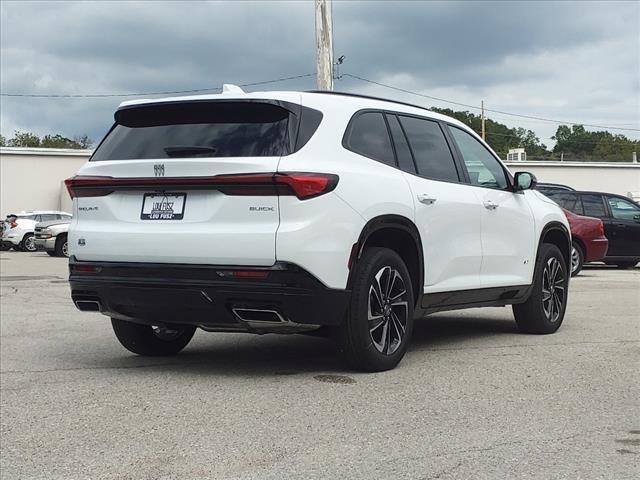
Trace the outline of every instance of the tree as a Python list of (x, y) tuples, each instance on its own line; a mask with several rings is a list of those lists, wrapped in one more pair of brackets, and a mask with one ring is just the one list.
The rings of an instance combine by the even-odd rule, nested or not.
[[(528, 154), (534, 156), (548, 156), (549, 154), (545, 145), (541, 143), (539, 139), (532, 130), (521, 128), (510, 128), (503, 124), (487, 118), (485, 122), (486, 138), (487, 142), (499, 156), (505, 159), (510, 148), (525, 148)], [(456, 111), (446, 108), (434, 108), (430, 110), (455, 118), (468, 126), (478, 133), (481, 132), (482, 124), (482, 120), (481, 116), (465, 111)]]
[(3, 135), (0, 134), (0, 147), (7, 146), (6, 139)]
[(24, 132), (16, 130), (12, 139), (7, 140), (0, 136), (0, 146), (43, 148), (57, 148), (80, 149), (85, 149), (90, 148), (93, 142), (87, 135), (73, 137), (75, 139), (70, 139), (59, 134), (51, 135), (46, 135), (40, 139), (36, 134), (29, 132)]
[(33, 133), (27, 132), (15, 131), (14, 137), (8, 140), (7, 145), (13, 147), (40, 147), (41, 142), (39, 137)]
[(621, 134), (614, 135), (606, 131), (588, 131), (581, 125), (566, 126), (562, 125), (557, 128), (556, 134), (552, 137), (556, 142), (553, 153), (562, 154), (567, 160), (575, 159), (587, 161), (629, 161), (632, 156), (632, 152), (640, 150), (640, 141), (634, 141)]

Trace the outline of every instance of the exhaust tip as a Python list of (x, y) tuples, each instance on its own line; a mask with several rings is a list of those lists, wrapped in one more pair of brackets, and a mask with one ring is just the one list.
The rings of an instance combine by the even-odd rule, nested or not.
[(82, 311), (97, 312), (101, 312), (101, 303), (97, 300), (75, 300), (75, 304), (78, 309)]
[(278, 312), (274, 310), (262, 309), (240, 308), (233, 308), (232, 311), (239, 319), (245, 322), (255, 322), (278, 323), (286, 323), (286, 319)]

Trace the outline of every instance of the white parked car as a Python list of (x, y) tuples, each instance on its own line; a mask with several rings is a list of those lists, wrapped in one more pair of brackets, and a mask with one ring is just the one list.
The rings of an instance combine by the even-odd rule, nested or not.
[(376, 98), (331, 92), (266, 92), (245, 94), (234, 89), (228, 94), (124, 102), (115, 114), (115, 124), (77, 176), (66, 181), (73, 200), (73, 220), (69, 231), (70, 279), (73, 301), (80, 310), (97, 311), (111, 317), (115, 334), (125, 348), (142, 355), (172, 355), (186, 346), (197, 328), (212, 332), (295, 333), (319, 329), (334, 338), (342, 355), (354, 368), (377, 371), (393, 368), (406, 353), (415, 320), (435, 311), (512, 304), (517, 326), (524, 332), (543, 334), (555, 332), (563, 321), (568, 293), (571, 238), (567, 221), (559, 206), (534, 190), (535, 176), (524, 171), (512, 175), (496, 155), (470, 128), (455, 120), (420, 107)]
[(35, 242), (37, 250), (44, 250), (51, 256), (68, 257), (68, 231), (71, 220), (71, 217), (59, 220), (53, 220), (36, 224), (35, 229)]
[(21, 213), (7, 215), (7, 219), (5, 220), (2, 235), (2, 246), (3, 250), (12, 248), (19, 251), (36, 251), (35, 236), (35, 227), (37, 223), (54, 220), (70, 220), (72, 216), (68, 213), (59, 211), (44, 211), (39, 211), (19, 212)]

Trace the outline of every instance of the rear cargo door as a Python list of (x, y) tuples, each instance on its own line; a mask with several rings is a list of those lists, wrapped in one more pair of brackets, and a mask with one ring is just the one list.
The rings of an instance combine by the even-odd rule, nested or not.
[(254, 101), (208, 101), (142, 105), (116, 112), (116, 123), (87, 164), (80, 171), (75, 191), (74, 216), (70, 231), (70, 251), (78, 260), (267, 266), (275, 263), (275, 236), (279, 223), (278, 198), (275, 188), (269, 186), (269, 176), (276, 172), (280, 157), (289, 153), (297, 115), (280, 102)]

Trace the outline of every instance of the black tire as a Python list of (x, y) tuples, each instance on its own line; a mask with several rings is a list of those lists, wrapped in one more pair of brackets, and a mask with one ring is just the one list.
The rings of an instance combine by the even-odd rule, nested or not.
[[(566, 260), (557, 246), (545, 243), (541, 245), (534, 274), (534, 284), (530, 295), (526, 302), (519, 304), (513, 305), (513, 311), (516, 322), (520, 331), (535, 334), (548, 334), (556, 332), (562, 323), (565, 313), (567, 304), (569, 276), (567, 272)], [(558, 267), (557, 274), (553, 273)], [(549, 283), (553, 285), (549, 289)]]
[(0, 251), (7, 251), (11, 249), (11, 246), (7, 245), (0, 245)]
[(24, 235), (23, 239), (20, 244), (21, 251), (35, 252), (36, 250), (34, 234), (32, 233), (28, 233)]
[(61, 257), (69, 257), (68, 253), (67, 234), (61, 234), (56, 238), (55, 249), (55, 255)]
[[(411, 278), (405, 264), (397, 253), (389, 249), (376, 247), (365, 250), (361, 258), (354, 267), (352, 291), (348, 313), (342, 324), (337, 330), (336, 341), (340, 354), (352, 368), (372, 372), (384, 371), (394, 368), (404, 356), (411, 338), (414, 320), (414, 301)], [(389, 287), (387, 281), (393, 277), (394, 283)], [(370, 311), (372, 316), (371, 324), (369, 318)]]
[(172, 331), (176, 334), (167, 333), (168, 329), (159, 330), (155, 327), (111, 318), (112, 326), (116, 336), (121, 344), (130, 351), (139, 355), (146, 356), (166, 356), (173, 355), (177, 353), (187, 346), (194, 334), (196, 327), (189, 325), (172, 327)]
[(572, 243), (571, 262), (571, 276), (573, 277), (578, 275), (583, 268), (584, 260), (584, 253), (581, 246), (577, 242), (573, 241)]
[(619, 268), (624, 269), (629, 269), (635, 267), (635, 266), (638, 262), (638, 260), (632, 261), (634, 260), (630, 261), (618, 262), (613, 263)]
[(58, 256), (55, 251), (51, 251), (47, 250), (46, 252), (49, 256), (56, 257)]

